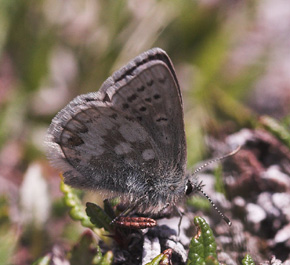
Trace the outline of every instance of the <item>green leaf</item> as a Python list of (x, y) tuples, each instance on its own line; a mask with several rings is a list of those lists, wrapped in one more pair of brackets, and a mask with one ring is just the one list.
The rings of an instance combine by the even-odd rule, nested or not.
[(92, 223), (98, 228), (103, 228), (108, 231), (110, 231), (112, 230), (111, 221), (112, 223), (112, 218), (99, 206), (93, 203), (89, 202), (86, 203), (87, 209), (86, 207), (86, 212), (90, 219), (91, 223)]
[(154, 258), (151, 262), (147, 263), (146, 265), (159, 265), (159, 263), (165, 255), (161, 253), (162, 254), (160, 254)]
[(102, 262), (103, 257), (99, 246), (97, 246), (98, 251), (97, 253), (93, 258), (92, 263), (93, 265), (97, 265), (100, 264), (101, 260)]
[(194, 223), (197, 227), (198, 231), (197, 230), (197, 235), (192, 239), (189, 248), (189, 252), (187, 264), (188, 265), (192, 264), (197, 265), (214, 264), (218, 264), (216, 250), (216, 244), (212, 231), (209, 226), (202, 217), (195, 217), (194, 219)]
[(45, 255), (46, 256), (40, 258), (31, 265), (49, 265), (51, 261), (51, 256), (52, 255), (49, 254)]
[(104, 210), (110, 217), (110, 218), (114, 219), (116, 216), (116, 215), (113, 208), (115, 205), (116, 200), (111, 200), (105, 199), (104, 202)]
[(108, 265), (112, 264), (113, 260), (113, 253), (112, 251), (108, 251), (103, 257), (100, 262), (95, 265)]
[(160, 262), (158, 263), (164, 265), (168, 265), (172, 264), (172, 259), (171, 261), (172, 255), (173, 250), (169, 248), (169, 249), (164, 250), (162, 253), (163, 254), (164, 254)]
[(262, 116), (260, 119), (261, 124), (263, 125), (265, 129), (275, 136), (289, 148), (290, 148), (290, 133), (285, 126), (273, 118), (268, 116)]
[(13, 258), (13, 254), (16, 248), (17, 244), (17, 234), (11, 227), (6, 225), (2, 225), (1, 227), (0, 225), (0, 236), (1, 240), (0, 247), (0, 264), (11, 264), (11, 259)]
[(252, 258), (249, 254), (246, 254), (246, 255), (242, 261), (242, 264), (245, 265), (255, 265), (255, 264)]
[(62, 181), (61, 180), (60, 188), (61, 190), (64, 194), (64, 202), (66, 206), (70, 208), (70, 215), (73, 220), (80, 221), (83, 226), (86, 227), (90, 228), (94, 228), (94, 226), (90, 221), (84, 210), (84, 207), (72, 188), (71, 188)]
[(73, 265), (88, 265), (93, 264), (93, 260), (94, 262), (96, 258), (97, 255), (97, 257), (101, 256), (100, 248), (98, 246), (94, 246), (94, 241), (91, 233), (87, 232), (88, 233), (84, 233), (79, 242), (75, 245), (71, 251), (70, 264)]

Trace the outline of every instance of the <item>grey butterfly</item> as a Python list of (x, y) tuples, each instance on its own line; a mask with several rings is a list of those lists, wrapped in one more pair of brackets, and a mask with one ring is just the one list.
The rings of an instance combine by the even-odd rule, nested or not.
[(48, 148), (48, 157), (52, 162), (54, 166), (63, 172), (65, 183), (74, 187), (92, 190), (105, 190), (108, 196), (120, 196), (122, 200), (139, 211), (145, 213), (157, 213), (168, 205), (175, 205), (178, 200), (193, 190), (189, 176), (185, 173), (186, 167), (186, 145), (183, 116), (182, 98), (180, 89), (173, 65), (166, 52), (159, 48), (154, 48), (141, 54), (115, 73), (105, 81), (99, 91), (78, 96), (56, 115), (49, 128), (46, 140)]

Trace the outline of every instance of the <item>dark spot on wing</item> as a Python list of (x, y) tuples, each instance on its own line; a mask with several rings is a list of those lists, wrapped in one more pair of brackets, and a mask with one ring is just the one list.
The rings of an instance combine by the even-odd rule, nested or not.
[(164, 117), (161, 117), (155, 120), (158, 122), (167, 121), (168, 119)]
[(66, 147), (70, 147), (70, 148), (82, 145), (83, 143), (84, 145), (84, 141), (78, 136), (74, 134), (71, 134), (71, 136), (63, 141), (62, 140), (62, 144)]
[(154, 83), (152, 79), (146, 82), (148, 86), (152, 86), (153, 84)]
[(138, 109), (143, 112), (146, 111), (147, 108), (143, 106)]
[(142, 85), (141, 87), (137, 88), (138, 93), (139, 92), (143, 92), (145, 89), (146, 88)]
[(123, 105), (123, 109), (128, 109), (129, 108), (129, 104), (125, 103)]
[(131, 102), (135, 100), (136, 98), (137, 100), (137, 96), (138, 95), (134, 94), (130, 96), (126, 99), (130, 102)]
[(117, 120), (115, 119), (119, 116), (115, 113), (109, 116), (109, 117), (115, 120)]
[(163, 84), (165, 83), (166, 79), (166, 77), (164, 75), (162, 78), (158, 78), (158, 81)]
[(152, 97), (156, 100), (157, 100), (161, 98), (162, 97), (158, 94), (156, 94)]
[(103, 100), (103, 102), (110, 102), (110, 98), (109, 98), (108, 94), (106, 94)]
[(95, 101), (95, 99), (93, 98), (84, 98), (84, 99), (86, 102)]
[(80, 164), (81, 161), (82, 160), (76, 157), (75, 158), (71, 158), (71, 159), (74, 165), (75, 164)]
[(87, 133), (88, 131), (88, 130), (87, 126), (86, 126), (82, 124), (83, 126), (77, 130), (79, 133)]
[(126, 114), (125, 119), (129, 121), (133, 121), (135, 119), (133, 117), (129, 116), (128, 117)]
[(74, 116), (74, 120), (75, 119), (80, 122), (84, 123), (88, 124), (86, 123), (91, 123), (92, 121), (92, 120), (88, 114), (87, 115), (86, 111), (82, 111), (78, 113)]
[(73, 132), (80, 133), (87, 133), (88, 131), (88, 127), (80, 120), (75, 116), (76, 117), (72, 117), (72, 120), (68, 122), (66, 126), (64, 128)]

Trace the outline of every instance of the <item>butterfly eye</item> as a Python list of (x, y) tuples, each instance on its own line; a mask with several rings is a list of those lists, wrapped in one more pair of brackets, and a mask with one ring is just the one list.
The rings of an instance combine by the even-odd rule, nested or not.
[(186, 192), (185, 190), (186, 194), (187, 195), (188, 195), (192, 193), (193, 189), (192, 185), (190, 181), (188, 181), (186, 185)]

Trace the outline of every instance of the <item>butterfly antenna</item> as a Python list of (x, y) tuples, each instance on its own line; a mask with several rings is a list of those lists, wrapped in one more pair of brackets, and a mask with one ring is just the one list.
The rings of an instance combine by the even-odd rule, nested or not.
[[(203, 191), (202, 187), (203, 187), (202, 181), (197, 184), (194, 184), (195, 189), (199, 192), (202, 193), (203, 196), (206, 197), (212, 206), (218, 213), (229, 226), (232, 224), (228, 217), (225, 216), (218, 208), (209, 196)], [(241, 146), (238, 146), (236, 149), (229, 153), (223, 156), (210, 160), (201, 166), (194, 170), (196, 171), (193, 172), (193, 176), (209, 165), (213, 163), (215, 163), (229, 157), (234, 155), (240, 150)]]
[(201, 166), (196, 169), (195, 170), (192, 175), (194, 176), (195, 175), (203, 169), (209, 165), (213, 163), (215, 163), (229, 157), (234, 155), (240, 150), (241, 146), (238, 146), (236, 149), (229, 153), (223, 156), (210, 160)]
[(218, 208), (216, 205), (208, 195), (203, 191), (202, 187), (203, 187), (202, 181), (200, 182), (199, 183), (194, 185), (196, 190), (200, 192), (205, 197), (206, 197), (208, 201), (209, 201), (212, 206), (223, 219), (230, 227), (232, 224), (232, 223), (229, 218), (224, 215)]

